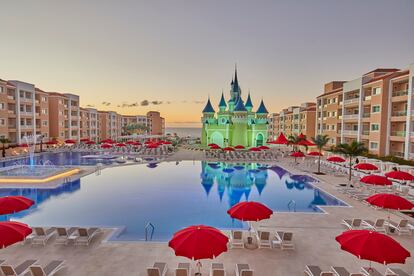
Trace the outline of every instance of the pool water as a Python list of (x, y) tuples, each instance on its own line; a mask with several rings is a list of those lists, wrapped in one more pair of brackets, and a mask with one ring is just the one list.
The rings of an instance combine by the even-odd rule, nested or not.
[(314, 181), (311, 177), (294, 175), (278, 166), (268, 167), (253, 163), (244, 164), (212, 163), (197, 161), (185, 161), (180, 163), (166, 162), (158, 164), (117, 167), (102, 170), (100, 175), (92, 174), (73, 182), (67, 183), (56, 189), (0, 189), (0, 196), (11, 195), (22, 195), (33, 199), (36, 203), (31, 209), (12, 215), (0, 217), (2, 220), (11, 219), (34, 225), (54, 226), (58, 225), (77, 226), (102, 226), (127, 227), (115, 240), (145, 240), (145, 225), (150, 222), (155, 226), (153, 241), (168, 241), (177, 230), (190, 225), (204, 224), (223, 229), (246, 228), (240, 221), (231, 219), (226, 212), (230, 207), (239, 202), (248, 200), (261, 202), (278, 212), (302, 212), (317, 213), (322, 211), (316, 206), (346, 206), (343, 202), (320, 190), (313, 187), (309, 182)]

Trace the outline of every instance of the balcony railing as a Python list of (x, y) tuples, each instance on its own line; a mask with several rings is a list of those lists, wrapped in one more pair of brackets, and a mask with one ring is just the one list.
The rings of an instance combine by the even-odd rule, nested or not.
[(407, 111), (393, 111), (392, 114), (392, 116), (399, 117), (403, 116), (407, 116)]
[(16, 114), (15, 110), (8, 110), (8, 113), (11, 114)]
[(363, 113), (363, 118), (369, 118), (371, 115), (371, 113)]
[(343, 119), (358, 119), (359, 115), (360, 114), (345, 114), (347, 115), (343, 115)]
[(7, 98), (11, 100), (15, 100), (16, 99), (15, 96), (8, 95)]
[(358, 135), (358, 131), (356, 130), (344, 130), (341, 132), (345, 135), (356, 135), (354, 136)]
[(358, 103), (359, 101), (359, 97), (355, 98), (347, 99), (343, 101), (345, 105), (348, 104), (354, 103)]
[(391, 131), (391, 136), (404, 137), (405, 137), (406, 133), (406, 131)]
[(392, 95), (393, 97), (402, 96), (408, 95), (408, 90), (398, 90), (400, 91), (396, 91), (392, 92)]
[(372, 96), (370, 95), (368, 96), (367, 96), (363, 99), (366, 101), (367, 101), (371, 100)]
[(362, 135), (369, 135), (370, 131), (368, 130), (362, 130)]
[(398, 157), (404, 157), (404, 153), (402, 152), (392, 151), (391, 150), (390, 155)]

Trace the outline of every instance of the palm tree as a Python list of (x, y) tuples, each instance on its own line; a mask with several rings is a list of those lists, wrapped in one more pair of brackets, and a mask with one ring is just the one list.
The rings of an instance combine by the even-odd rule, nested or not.
[[(301, 137), (295, 134), (296, 135), (289, 135), (287, 138), (288, 142), (287, 145), (292, 145), (293, 151), (297, 151), (298, 147), (298, 145), (301, 141), (306, 140), (306, 137)], [(307, 151), (307, 145), (304, 145), (306, 149)]]
[(329, 141), (329, 136), (327, 135), (320, 135), (320, 134), (315, 137), (312, 137), (312, 140), (314, 144), (315, 144), (318, 149), (319, 153), (318, 160), (318, 169), (317, 174), (320, 174), (320, 164), (322, 151), (323, 147), (325, 147)]
[(343, 143), (345, 144), (340, 144), (336, 146), (334, 152), (338, 152), (343, 154), (349, 158), (349, 179), (347, 180), (351, 181), (352, 173), (352, 159), (355, 157), (367, 152), (367, 148), (365, 146), (362, 142), (353, 141), (353, 142), (349, 144)]
[(10, 140), (4, 137), (2, 137), (0, 138), (0, 142), (2, 145), (2, 157), (4, 158), (6, 155), (6, 151), (5, 153), (6, 148), (6, 144), (10, 143)]

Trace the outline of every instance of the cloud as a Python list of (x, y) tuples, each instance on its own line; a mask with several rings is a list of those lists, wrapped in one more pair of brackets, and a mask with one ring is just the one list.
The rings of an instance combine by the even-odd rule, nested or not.
[(109, 102), (104, 102), (106, 101), (102, 102), (102, 105), (106, 106), (110, 106), (112, 104)]
[(159, 105), (163, 103), (162, 101), (152, 101), (150, 102), (154, 105)]
[(198, 104), (203, 104), (205, 101), (194, 100), (193, 103)]
[(94, 107), (94, 105), (88, 104), (85, 106), (90, 107)]
[(150, 104), (148, 100), (144, 100), (142, 101), (141, 101), (140, 105), (143, 106), (148, 106)]

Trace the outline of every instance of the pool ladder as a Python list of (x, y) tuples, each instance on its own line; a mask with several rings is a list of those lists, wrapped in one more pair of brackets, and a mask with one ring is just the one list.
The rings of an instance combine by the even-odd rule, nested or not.
[(296, 213), (296, 201), (294, 200), (290, 200), (288, 204), (287, 205), (290, 212), (293, 208), (294, 213), (295, 211)]
[[(150, 222), (148, 222), (145, 227), (145, 241), (152, 240), (155, 229), (155, 226)], [(148, 237), (148, 233), (149, 235), (149, 240)]]

